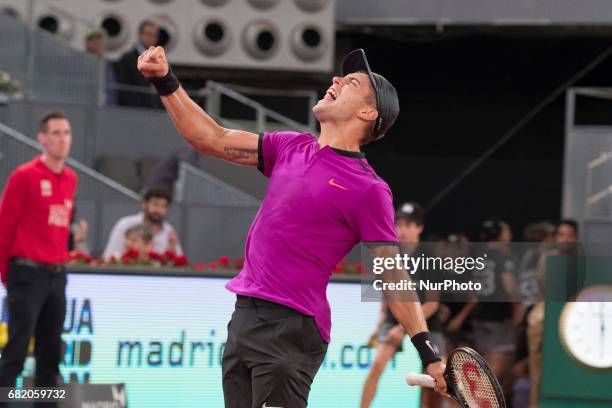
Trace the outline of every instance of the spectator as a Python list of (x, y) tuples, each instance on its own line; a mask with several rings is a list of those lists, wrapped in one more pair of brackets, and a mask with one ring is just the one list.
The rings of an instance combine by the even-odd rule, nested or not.
[(163, 253), (168, 250), (174, 251), (177, 255), (182, 255), (182, 250), (175, 230), (165, 219), (169, 207), (171, 203), (171, 196), (168, 190), (161, 188), (155, 188), (147, 191), (144, 196), (143, 205), (143, 211), (137, 214), (125, 217), (119, 220), (112, 229), (108, 242), (103, 254), (103, 260), (108, 261), (113, 257), (121, 257), (127, 249), (125, 246), (125, 235), (127, 230), (135, 225), (144, 224), (150, 228), (153, 235), (153, 250), (159, 253)]
[(542, 254), (549, 250), (555, 235), (555, 225), (545, 222), (540, 222), (525, 226), (524, 237), (525, 241), (529, 243), (522, 255), (518, 269), (519, 292), (526, 312), (517, 329), (516, 353), (511, 375), (513, 407), (528, 407), (530, 385), (528, 365), (527, 320), (527, 315), (539, 299), (540, 291), (538, 276), (538, 264)]
[(145, 224), (138, 224), (129, 228), (125, 231), (124, 246), (128, 251), (130, 249), (138, 251), (139, 255), (139, 259), (146, 259), (153, 250), (153, 235), (151, 229)]
[(130, 50), (122, 56), (115, 66), (118, 82), (120, 86), (131, 87), (140, 87), (141, 89), (134, 90), (128, 89), (121, 89), (119, 92), (119, 104), (123, 106), (157, 107), (161, 106), (160, 100), (147, 79), (138, 71), (137, 64), (139, 55), (152, 46), (156, 46), (158, 41), (159, 33), (159, 28), (157, 24), (150, 20), (146, 20), (139, 25), (138, 32), (138, 43)]
[(71, 220), (71, 226), (69, 236), (68, 247), (69, 251), (74, 251), (86, 254), (90, 253), (87, 243), (87, 236), (89, 228), (88, 222), (84, 219), (80, 219), (76, 222), (77, 207), (74, 205)]
[(118, 104), (117, 85), (117, 78), (113, 64), (105, 59), (105, 42), (104, 31), (100, 29), (94, 29), (86, 33), (85, 38), (85, 51), (104, 61), (104, 67), (105, 71), (104, 73), (106, 81), (106, 100), (105, 102), (107, 106), (114, 106)]
[(509, 244), (512, 239), (512, 233), (509, 225), (498, 219), (492, 218), (485, 220), (481, 228), (481, 239), (486, 245), (487, 260), (485, 268), (481, 270), (475, 268), (472, 272), (476, 281), (481, 282), (483, 287), (477, 294), (477, 303), (473, 303), (472, 322), (474, 344), (477, 351), (481, 353), (489, 363), (494, 373), (502, 383), (511, 366), (515, 349), (515, 327), (518, 323), (522, 315), (519, 300), (518, 285), (514, 274), (515, 270), (515, 263), (509, 251)]
[[(471, 335), (471, 320), (470, 315), (474, 305), (473, 300), (469, 303), (470, 298), (453, 291), (448, 291), (441, 294), (441, 302), (439, 315), (442, 322), (447, 323), (445, 329), (445, 333), (447, 344), (447, 349), (452, 349), (464, 346), (472, 346), (470, 341)], [(440, 257), (461, 258), (469, 257), (471, 253), (471, 249), (468, 238), (463, 234), (449, 234), (449, 235), (439, 255)], [(469, 279), (469, 274), (458, 275), (454, 273), (453, 279), (460, 282)]]
[(575, 244), (578, 240), (578, 232), (579, 230), (577, 222), (575, 220), (567, 219), (563, 219), (558, 225), (557, 230), (555, 236), (555, 241), (559, 244)]
[(71, 147), (72, 137), (70, 122), (61, 112), (52, 112), (42, 118), (37, 138), (43, 149), (43, 154), (20, 166), (10, 175), (0, 203), (0, 273), (7, 292), (9, 338), (0, 358), (0, 387), (15, 387), (17, 378), (23, 369), (31, 337), (36, 336), (34, 353), (36, 360), (35, 387), (53, 387), (58, 385), (59, 365), (62, 358), (62, 341), (61, 337), (66, 311), (66, 295), (67, 275), (64, 265), (68, 258), (68, 239), (77, 181), (77, 174), (65, 165)]
[[(386, 366), (395, 353), (402, 351), (402, 343), (406, 332), (392, 314), (385, 301), (381, 306), (381, 314), (377, 329), (372, 336), (370, 343), (376, 343), (376, 356), (365, 382), (362, 394), (360, 408), (366, 408), (370, 406), (375, 396), (379, 380)], [(418, 203), (409, 202), (404, 204), (397, 210), (395, 219), (397, 235), (401, 245), (402, 253), (416, 257), (423, 255), (428, 256), (433, 256), (425, 245), (420, 242), (420, 236), (424, 227), (424, 211)], [(419, 290), (418, 295), (422, 302), (423, 313), (428, 325), (436, 352), (443, 360), (446, 356), (445, 343), (442, 331), (442, 327), (437, 315), (439, 295), (437, 291), (424, 292)], [(432, 389), (422, 389), (422, 406), (430, 408), (437, 407), (440, 402)], [(431, 273), (436, 271), (417, 270), (419, 271), (411, 271), (411, 276), (415, 281), (426, 277), (425, 273)]]
[(89, 252), (89, 248), (87, 242), (87, 235), (89, 227), (88, 222), (84, 219), (80, 219), (72, 225), (71, 232), (71, 236), (73, 240), (73, 247), (68, 249), (88, 254)]
[(555, 225), (545, 222), (541, 222), (526, 226), (524, 235), (525, 241), (530, 243), (525, 250), (521, 258), (518, 269), (518, 275), (519, 289), (523, 303), (527, 308), (531, 308), (539, 299), (540, 291), (538, 279), (538, 267), (542, 254), (550, 250), (550, 245), (555, 239)]
[(175, 182), (179, 179), (179, 166), (181, 162), (185, 162), (194, 166), (197, 167), (199, 162), (199, 153), (187, 144), (174, 150), (158, 163), (151, 175), (145, 182), (145, 189), (162, 187), (167, 189), (169, 191), (173, 191)]
[[(542, 355), (543, 327), (545, 312), (544, 303), (539, 301), (531, 310), (527, 316), (527, 334), (529, 361), (529, 370), (531, 385), (530, 390), (529, 407), (538, 407), (539, 402)], [(558, 225), (556, 230), (555, 237), (556, 248), (546, 252), (541, 256), (538, 269), (538, 274), (541, 282), (544, 282), (546, 269), (547, 257), (551, 255), (570, 254), (577, 252), (575, 243), (578, 241), (579, 231), (578, 225), (576, 221), (567, 219), (561, 221)], [(544, 293), (544, 287), (541, 283), (541, 292)]]

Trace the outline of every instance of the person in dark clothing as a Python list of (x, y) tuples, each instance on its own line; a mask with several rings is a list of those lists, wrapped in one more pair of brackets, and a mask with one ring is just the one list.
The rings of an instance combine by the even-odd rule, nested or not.
[(524, 252), (519, 263), (517, 278), (522, 302), (525, 308), (525, 313), (517, 329), (516, 352), (512, 370), (512, 375), (508, 382), (512, 385), (512, 397), (514, 406), (529, 406), (530, 382), (528, 360), (529, 356), (527, 332), (528, 324), (527, 315), (540, 299), (540, 287), (538, 277), (539, 263), (544, 253), (548, 252), (552, 248), (555, 237), (555, 226), (547, 222), (540, 222), (527, 225), (524, 232), (525, 241), (531, 243)]
[(472, 313), (472, 323), (475, 349), (483, 355), (500, 381), (507, 375), (511, 365), (515, 350), (515, 330), (522, 316), (522, 308), (516, 276), (516, 264), (509, 249), (509, 244), (512, 240), (512, 233), (508, 224), (496, 218), (491, 218), (484, 221), (481, 228), (481, 239), (486, 245), (487, 260), (485, 268), (481, 270), (477, 269), (472, 270), (474, 280), (483, 284), (481, 289), (477, 294), (477, 301)]
[[(403, 350), (402, 345), (406, 332), (392, 313), (386, 302), (382, 302), (380, 321), (370, 343), (376, 343), (376, 356), (363, 388), (360, 408), (367, 408), (371, 405), (376, 393), (378, 382), (386, 366), (395, 353)], [(418, 203), (408, 202), (399, 207), (395, 215), (395, 223), (397, 234), (401, 244), (402, 252), (412, 257), (425, 256), (433, 256), (429, 252), (427, 247), (420, 242), (420, 236), (424, 228), (424, 210)], [(422, 304), (423, 313), (427, 323), (436, 353), (443, 359), (446, 355), (445, 343), (442, 331), (442, 325), (438, 316), (439, 294), (436, 290), (427, 292), (418, 290), (419, 298), (424, 300)], [(431, 390), (422, 389), (422, 405), (432, 408), (438, 406), (439, 400)], [(438, 279), (430, 274), (438, 272), (436, 271), (418, 269), (411, 277), (415, 281), (424, 280), (428, 277)]]
[(73, 208), (71, 220), (71, 226), (69, 234), (68, 244), (68, 248), (69, 252), (75, 251), (80, 252), (87, 254), (90, 252), (87, 245), (87, 237), (89, 226), (88, 222), (84, 219), (77, 220), (76, 217), (77, 210), (76, 205)]
[[(138, 70), (137, 65), (138, 57), (148, 48), (157, 44), (159, 35), (159, 26), (152, 21), (146, 20), (140, 24), (138, 32), (138, 42), (132, 49), (125, 53), (115, 65), (116, 78), (120, 88), (118, 95), (119, 105), (126, 106), (157, 107), (161, 107), (161, 102), (148, 81)], [(121, 89), (122, 86), (129, 87), (141, 87), (142, 90)]]
[[(439, 314), (445, 325), (445, 334), (447, 345), (447, 349), (451, 350), (458, 347), (472, 346), (471, 341), (471, 322), (470, 315), (471, 311), (470, 300), (470, 296), (459, 292), (452, 291), (444, 291), (441, 295), (440, 313)], [(469, 240), (467, 236), (461, 233), (450, 233), (447, 238), (439, 253), (440, 257), (449, 257), (453, 259), (464, 258), (471, 256), (471, 250)], [(461, 275), (456, 275), (452, 278), (458, 282), (468, 282), (470, 278), (469, 272)]]
[[(545, 317), (545, 303), (540, 300), (532, 307), (527, 315), (528, 368), (530, 377), (530, 388), (529, 392), (530, 406), (537, 406), (539, 402), (541, 387), (541, 379), (543, 359), (544, 319)], [(580, 253), (578, 244), (579, 236), (579, 228), (578, 224), (575, 220), (565, 219), (559, 222), (555, 231), (553, 247), (542, 253), (539, 260), (537, 273), (540, 284), (540, 297), (545, 293), (545, 284), (546, 272), (548, 268), (548, 258), (552, 256), (575, 255)], [(578, 269), (576, 264), (576, 260), (575, 256), (572, 261), (567, 263), (568, 267), (574, 270)]]
[(115, 71), (114, 64), (109, 61), (105, 58), (105, 32), (101, 29), (94, 29), (86, 33), (85, 38), (85, 51), (102, 60), (104, 64), (104, 74), (106, 82), (106, 97), (105, 104), (108, 106), (114, 106), (118, 104), (117, 87), (117, 77)]
[(196, 167), (198, 166), (199, 158), (199, 153), (188, 145), (184, 145), (174, 150), (162, 160), (157, 165), (149, 178), (145, 182), (144, 190), (162, 187), (169, 191), (173, 191), (175, 184), (179, 177), (179, 168), (180, 162), (185, 162)]

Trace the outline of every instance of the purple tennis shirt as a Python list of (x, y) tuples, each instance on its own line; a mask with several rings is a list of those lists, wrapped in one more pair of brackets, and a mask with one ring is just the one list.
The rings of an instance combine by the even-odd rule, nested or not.
[(365, 159), (363, 153), (335, 149), (328, 146), (320, 147), (315, 136), (309, 133), (273, 132), (261, 135), (259, 141), (259, 169), (270, 179), (266, 195), (249, 231), (245, 247), (245, 262), (241, 273), (226, 285), (227, 289), (237, 294), (259, 298), (287, 306), (305, 314), (313, 316), (321, 335), (326, 342), (330, 342), (331, 314), (326, 292), (330, 277), (337, 264), (360, 242), (398, 242), (394, 225), (394, 212), (391, 192), (387, 184), (377, 176)]

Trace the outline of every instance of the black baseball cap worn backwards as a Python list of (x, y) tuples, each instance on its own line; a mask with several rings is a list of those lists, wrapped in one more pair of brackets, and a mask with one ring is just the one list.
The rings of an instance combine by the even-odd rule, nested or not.
[(344, 58), (342, 65), (342, 75), (345, 76), (354, 72), (363, 71), (368, 73), (376, 95), (376, 106), (378, 115), (375, 126), (373, 131), (372, 140), (377, 140), (383, 137), (395, 121), (399, 113), (399, 101), (397, 93), (394, 87), (387, 79), (371, 70), (363, 49), (356, 49), (347, 54)]

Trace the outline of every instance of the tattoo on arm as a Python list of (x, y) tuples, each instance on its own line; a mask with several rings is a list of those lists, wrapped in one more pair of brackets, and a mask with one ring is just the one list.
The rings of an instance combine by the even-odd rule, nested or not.
[(252, 149), (238, 148), (230, 147), (226, 146), (225, 148), (224, 146), (224, 152), (225, 154), (234, 158), (247, 158), (256, 157), (258, 153), (258, 149)]

